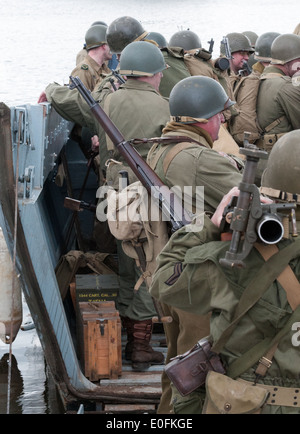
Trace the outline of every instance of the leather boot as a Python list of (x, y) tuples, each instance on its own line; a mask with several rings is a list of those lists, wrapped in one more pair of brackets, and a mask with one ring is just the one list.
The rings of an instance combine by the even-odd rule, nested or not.
[(132, 368), (135, 370), (144, 370), (149, 368), (151, 364), (164, 364), (164, 357), (162, 353), (157, 351), (154, 351), (150, 345), (150, 341), (152, 334), (152, 330), (153, 324), (151, 318), (150, 320), (138, 321), (133, 321), (133, 348), (131, 356), (132, 364)]
[(127, 342), (125, 348), (125, 360), (129, 360), (130, 362), (133, 349), (133, 341), (134, 339), (133, 335), (134, 327), (133, 329), (134, 324), (133, 320), (129, 319), (131, 318), (121, 316), (121, 320), (123, 328), (126, 330), (127, 336)]

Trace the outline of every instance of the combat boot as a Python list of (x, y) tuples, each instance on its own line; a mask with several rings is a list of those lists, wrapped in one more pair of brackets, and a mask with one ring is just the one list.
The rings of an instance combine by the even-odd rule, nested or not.
[(148, 369), (152, 364), (164, 364), (164, 357), (162, 353), (157, 351), (154, 351), (150, 345), (153, 324), (151, 318), (150, 320), (138, 321), (133, 321), (133, 348), (131, 356), (132, 364), (132, 368), (135, 370), (140, 370), (140, 371)]

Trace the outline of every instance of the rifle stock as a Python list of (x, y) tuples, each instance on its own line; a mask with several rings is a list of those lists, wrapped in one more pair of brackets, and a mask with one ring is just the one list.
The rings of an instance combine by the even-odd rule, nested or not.
[(132, 145), (130, 141), (126, 141), (124, 137), (99, 104), (95, 101), (90, 92), (83, 84), (79, 78), (70, 76), (71, 84), (70, 89), (77, 88), (89, 106), (93, 114), (113, 143), (130, 168), (131, 168), (138, 179), (158, 203), (160, 208), (165, 216), (170, 221), (173, 233), (184, 225), (191, 223), (191, 219), (186, 210), (182, 207), (182, 203), (174, 193), (167, 187), (136, 150)]
[(64, 200), (64, 207), (69, 209), (75, 212), (78, 212), (84, 210), (88, 210), (92, 212), (96, 212), (96, 205), (83, 201), (78, 200), (68, 197), (67, 196)]

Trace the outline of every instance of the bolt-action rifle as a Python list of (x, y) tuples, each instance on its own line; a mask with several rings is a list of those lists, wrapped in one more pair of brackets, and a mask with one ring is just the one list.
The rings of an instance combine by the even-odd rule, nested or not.
[(243, 260), (247, 257), (253, 247), (255, 242), (259, 241), (265, 244), (276, 244), (284, 237), (288, 237), (289, 230), (286, 224), (291, 220), (295, 219), (295, 204), (281, 203), (263, 204), (260, 200), (260, 194), (259, 189), (254, 183), (257, 166), (260, 159), (268, 159), (268, 152), (261, 150), (255, 145), (250, 144), (248, 140), (250, 133), (245, 133), (244, 148), (240, 148), (240, 153), (246, 156), (245, 166), (242, 180), (239, 186), (240, 193), (238, 197), (234, 197), (232, 201), (224, 210), (220, 230), (226, 232), (229, 228), (232, 233), (230, 248), (226, 253), (224, 258), (220, 259), (220, 264), (229, 267), (245, 267)]
[(208, 41), (209, 47), (208, 51), (212, 54), (213, 53), (214, 41), (212, 37), (210, 41)]
[(133, 141), (126, 141), (121, 133), (118, 129), (106, 114), (100, 105), (95, 101), (90, 92), (83, 84), (79, 78), (70, 76), (71, 83), (70, 88), (72, 89), (77, 88), (89, 106), (93, 114), (102, 127), (105, 132), (110, 138), (120, 154), (152, 197), (158, 204), (164, 216), (171, 225), (171, 231), (174, 232), (187, 224), (191, 223), (191, 218), (188, 213), (183, 207), (181, 201), (162, 181), (141, 156), (132, 145)]

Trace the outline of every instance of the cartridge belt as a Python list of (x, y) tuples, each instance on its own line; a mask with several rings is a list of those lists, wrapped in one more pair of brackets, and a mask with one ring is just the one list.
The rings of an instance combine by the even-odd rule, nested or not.
[[(283, 387), (267, 385), (259, 383), (257, 383), (258, 386), (268, 390), (270, 394), (266, 402), (267, 405), (282, 406), (292, 407), (299, 408), (300, 406), (300, 388)], [(250, 385), (251, 383), (255, 387), (252, 382), (247, 381), (239, 378), (238, 381), (246, 383)]]

